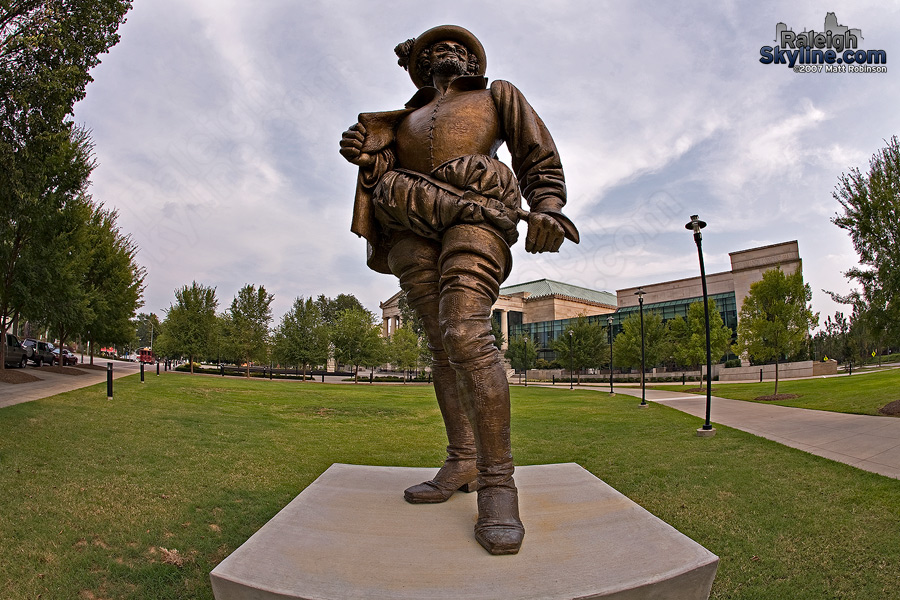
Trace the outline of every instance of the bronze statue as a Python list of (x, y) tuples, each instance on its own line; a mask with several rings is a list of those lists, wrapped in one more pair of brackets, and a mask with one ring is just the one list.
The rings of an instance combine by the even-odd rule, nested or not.
[[(433, 357), (433, 382), (449, 440), (446, 460), (433, 479), (404, 490), (409, 503), (445, 502), (456, 490), (478, 491), (475, 537), (490, 554), (515, 554), (521, 546), (525, 530), (520, 520), (510, 440), (510, 404), (507, 377), (491, 331), (491, 309), (511, 268), (510, 246), (518, 239), (517, 220), (527, 219), (527, 252), (557, 252), (565, 237), (578, 243), (578, 230), (561, 211), (566, 201), (564, 175), (557, 150), (548, 130), (521, 93), (507, 81), (495, 81), (487, 87), (485, 51), (478, 39), (464, 28), (447, 25), (433, 28), (394, 49), (418, 90), (402, 111), (360, 114), (358, 122), (342, 135), (340, 153), (359, 168), (352, 231), (368, 240), (368, 266), (379, 273), (394, 273), (425, 330)], [(512, 157), (512, 171), (497, 158), (496, 151), (505, 141)], [(530, 213), (521, 208), (520, 191), (529, 204)]]

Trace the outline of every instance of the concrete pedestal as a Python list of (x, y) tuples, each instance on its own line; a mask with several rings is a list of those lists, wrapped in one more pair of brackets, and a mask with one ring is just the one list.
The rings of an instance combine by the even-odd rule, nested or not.
[(333, 465), (254, 535), (210, 573), (215, 600), (357, 599), (539, 599), (691, 600), (708, 598), (719, 559), (576, 464), (526, 466), (515, 469), (522, 517), (527, 532), (519, 555), (491, 556), (474, 540), (473, 528), (477, 513), (476, 494), (456, 493), (446, 504), (412, 505), (403, 501), (403, 489), (433, 476), (435, 469)]

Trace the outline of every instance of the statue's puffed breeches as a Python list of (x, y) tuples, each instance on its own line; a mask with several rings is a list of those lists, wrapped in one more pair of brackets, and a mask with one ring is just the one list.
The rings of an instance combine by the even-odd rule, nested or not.
[(458, 224), (470, 224), (485, 227), (498, 234), (511, 246), (517, 239), (516, 223), (518, 219), (516, 210), (520, 205), (520, 195), (514, 175), (501, 161), (484, 155), (467, 155), (444, 163), (427, 175), (397, 168), (385, 174), (374, 189), (372, 200), (375, 215), (382, 227), (389, 231), (407, 231), (439, 242), (449, 228)]

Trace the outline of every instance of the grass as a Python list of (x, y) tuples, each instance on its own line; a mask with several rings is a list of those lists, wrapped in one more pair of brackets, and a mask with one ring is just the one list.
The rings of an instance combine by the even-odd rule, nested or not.
[[(879, 415), (878, 409), (893, 401), (900, 399), (900, 369), (888, 370), (825, 378), (814, 378), (779, 382), (778, 394), (797, 394), (797, 398), (765, 402), (786, 406), (854, 414)], [(758, 397), (774, 394), (774, 382), (754, 383), (718, 383), (714, 382), (712, 388), (713, 395), (726, 398), (753, 401)], [(695, 392), (696, 386), (656, 386), (652, 389), (675, 391), (687, 391), (704, 394), (707, 392)]]
[[(0, 597), (7, 599), (212, 599), (207, 573), (333, 463), (411, 466), (439, 466), (445, 443), (440, 416), (430, 387), (307, 384), (168, 374), (140, 385), (137, 375), (116, 380), (115, 400), (108, 402), (104, 384), (2, 409), (0, 423), (0, 489), (4, 509), (0, 514)], [(721, 557), (712, 597), (718, 599), (900, 598), (900, 482), (817, 457), (721, 426), (713, 439), (696, 438), (698, 419), (657, 404), (641, 411), (630, 397), (580, 390), (514, 387), (513, 392), (513, 438), (517, 464), (576, 462)]]

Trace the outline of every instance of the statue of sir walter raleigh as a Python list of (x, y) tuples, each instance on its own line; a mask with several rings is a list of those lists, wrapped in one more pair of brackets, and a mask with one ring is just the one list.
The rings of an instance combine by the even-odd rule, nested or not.
[[(368, 240), (368, 265), (377, 272), (394, 274), (425, 330), (433, 357), (433, 382), (448, 436), (447, 458), (433, 479), (406, 489), (404, 495), (409, 503), (443, 503), (457, 490), (478, 491), (475, 538), (491, 554), (517, 554), (525, 533), (519, 514), (510, 439), (510, 401), (505, 369), (491, 333), (491, 309), (512, 266), (510, 246), (518, 240), (517, 221), (527, 219), (527, 252), (556, 252), (566, 238), (578, 243), (578, 230), (561, 211), (567, 199), (559, 154), (546, 127), (518, 89), (504, 80), (487, 85), (485, 52), (479, 40), (464, 28), (447, 25), (436, 27), (395, 47), (401, 66), (407, 69), (418, 91), (401, 111), (360, 114), (358, 122), (342, 135), (340, 153), (360, 168), (351, 230)], [(512, 157), (512, 170), (497, 159), (496, 150), (505, 142)], [(521, 196), (527, 201), (530, 213), (521, 208)]]

